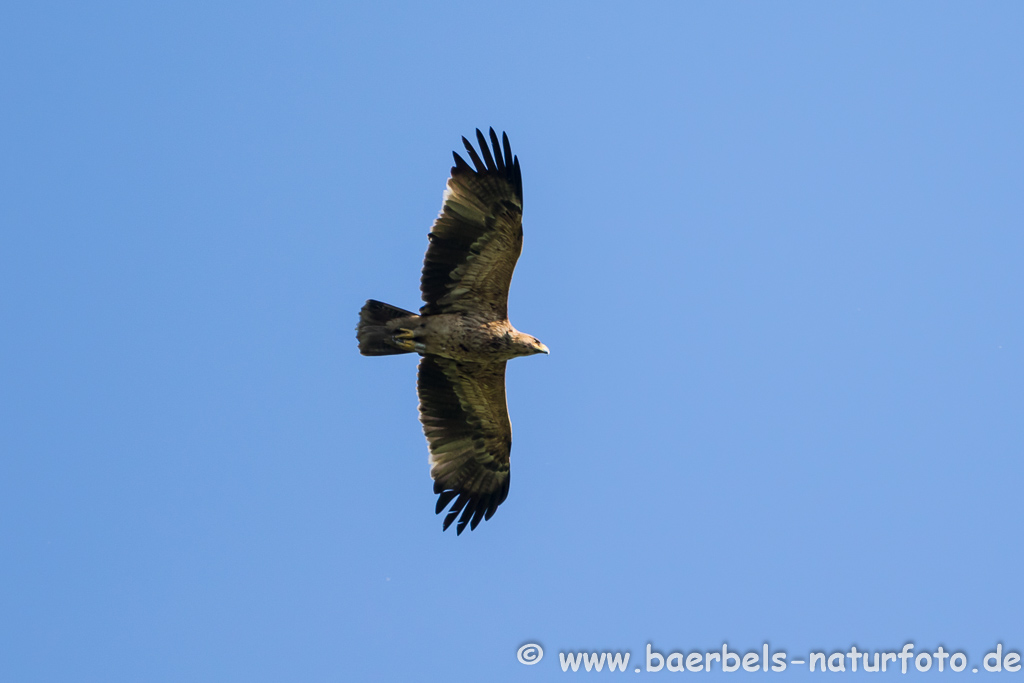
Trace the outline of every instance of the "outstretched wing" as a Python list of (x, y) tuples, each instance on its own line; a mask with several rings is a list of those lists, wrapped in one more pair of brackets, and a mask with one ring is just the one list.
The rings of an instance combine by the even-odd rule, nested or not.
[(431, 475), (435, 482), (433, 491), (440, 495), (435, 509), (438, 514), (455, 498), (443, 524), (445, 530), (458, 516), (457, 533), (461, 534), (467, 524), (474, 530), (481, 519), (489, 519), (508, 495), (511, 433), (505, 394), (505, 362), (489, 363), (462, 363), (435, 356), (424, 356), (420, 362), (418, 379), (419, 413), (430, 452)]
[(493, 153), (480, 129), (476, 131), (482, 160), (466, 137), (462, 138), (475, 170), (456, 153), (444, 197), (443, 207), (429, 234), (430, 244), (425, 256), (421, 279), (422, 298), (426, 303), (421, 309), (422, 314), (461, 312), (482, 313), (493, 319), (506, 319), (508, 292), (513, 271), (522, 248), (522, 181), (518, 159), (512, 155), (507, 135), (503, 133), (501, 145), (492, 127), (490, 134)]

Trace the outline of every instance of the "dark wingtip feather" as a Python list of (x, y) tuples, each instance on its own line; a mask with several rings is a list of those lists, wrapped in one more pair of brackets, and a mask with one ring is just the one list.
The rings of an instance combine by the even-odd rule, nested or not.
[(486, 139), (483, 133), (478, 128), (476, 131), (477, 138), (481, 153), (487, 165), (487, 169), (493, 172), (497, 172), (497, 167), (492, 155)]
[(502, 154), (502, 149), (497, 136), (493, 127), (491, 127), (489, 131), (490, 139), (493, 147), (495, 160), (498, 171), (504, 173), (506, 168), (505, 160)]
[(518, 156), (513, 157), (514, 177), (514, 182), (518, 198), (522, 201), (523, 199), (523, 194), (522, 179)]
[(476, 168), (477, 173), (482, 173), (486, 172), (487, 168), (480, 158), (476, 151), (467, 138), (463, 136), (462, 140), (467, 151)]
[(457, 525), (457, 535), (461, 534), (475, 513), (477, 499), (472, 499), (464, 509)]
[(513, 157), (511, 150), (509, 139), (506, 132), (503, 132), (502, 137), (504, 157), (507, 166), (510, 164)]
[(466, 493), (461, 493), (452, 505), (450, 510), (443, 523), (443, 530), (446, 530), (459, 515), (459, 514), (470, 499)]
[(455, 490), (440, 493), (438, 500), (435, 507), (435, 514), (440, 514), (447, 506), (450, 501), (458, 494)]
[(484, 517), (485, 520), (489, 520), (493, 515), (496, 511), (500, 502), (497, 496), (492, 496), (486, 510)]
[(453, 175), (460, 172), (472, 173), (473, 169), (469, 165), (459, 154), (453, 151), (453, 155), (455, 163), (455, 167), (453, 167), (451, 171)]
[(484, 500), (477, 504), (477, 506), (470, 523), (470, 527), (473, 531), (477, 526), (488, 509), (488, 506), (484, 504)]
[(443, 531), (446, 531), (458, 515), (458, 511), (451, 511), (445, 518), (443, 524)]

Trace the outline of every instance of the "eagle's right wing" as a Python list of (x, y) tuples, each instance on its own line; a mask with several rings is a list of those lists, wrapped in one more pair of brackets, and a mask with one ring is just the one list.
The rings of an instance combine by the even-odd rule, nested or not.
[(435, 482), (433, 491), (440, 495), (435, 509), (438, 514), (455, 499), (442, 525), (446, 530), (458, 516), (457, 533), (461, 534), (468, 523), (473, 530), (482, 519), (489, 519), (508, 495), (511, 440), (511, 429), (505, 397), (505, 362), (489, 363), (462, 363), (435, 356), (424, 356), (420, 362), (417, 388), (420, 401), (419, 413), (430, 452), (431, 475)]

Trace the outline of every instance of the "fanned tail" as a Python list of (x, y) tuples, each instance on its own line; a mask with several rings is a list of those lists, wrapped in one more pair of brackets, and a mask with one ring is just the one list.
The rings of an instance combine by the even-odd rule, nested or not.
[(356, 329), (360, 353), (369, 356), (392, 355), (412, 352), (412, 349), (401, 348), (395, 344), (393, 338), (397, 329), (403, 326), (399, 323), (387, 323), (403, 318), (418, 318), (416, 314), (376, 300), (368, 300), (361, 310), (359, 323)]

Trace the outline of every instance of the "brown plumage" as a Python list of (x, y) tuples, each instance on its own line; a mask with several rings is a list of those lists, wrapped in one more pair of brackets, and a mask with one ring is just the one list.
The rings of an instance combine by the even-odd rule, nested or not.
[(510, 358), (549, 352), (536, 338), (516, 331), (507, 319), (507, 300), (512, 273), (522, 248), (522, 182), (518, 158), (512, 155), (508, 137), (503, 134), (501, 142), (491, 128), (489, 149), (486, 137), (476, 130), (480, 153), (463, 137), (473, 168), (456, 153), (441, 212), (432, 227), (421, 277), (421, 293), (425, 303), (417, 314), (370, 299), (361, 310), (357, 334), (360, 352), (365, 355), (420, 353), (418, 387), (420, 419), (428, 442), (437, 514), (452, 504), (442, 526), (446, 530), (458, 517), (457, 534), (491, 516), (508, 495), (511, 430), (505, 395), (505, 364)]

